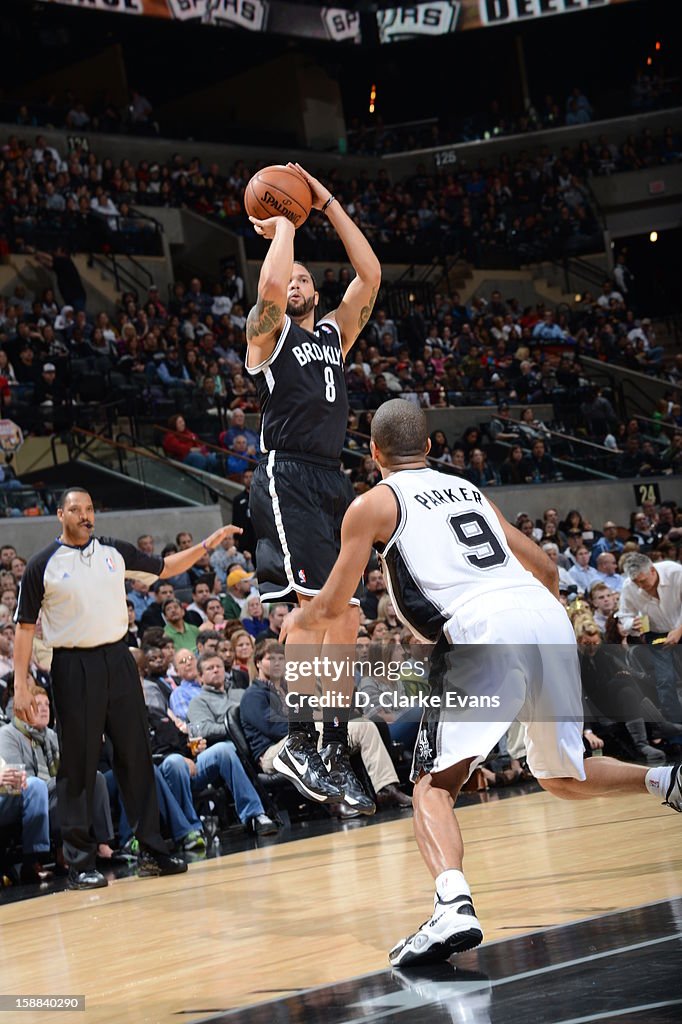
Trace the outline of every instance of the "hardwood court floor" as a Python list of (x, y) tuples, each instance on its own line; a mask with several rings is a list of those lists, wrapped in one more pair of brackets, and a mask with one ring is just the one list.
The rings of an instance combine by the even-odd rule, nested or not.
[[(74, 1018), (80, 1024), (170, 1024), (181, 1019), (190, 1022), (213, 1013), (385, 968), (387, 949), (429, 915), (433, 886), (420, 860), (408, 817), (198, 863), (184, 876), (152, 880), (123, 879), (96, 893), (61, 893), (0, 908), (0, 959), (3, 993), (86, 994), (87, 1012)], [(488, 941), (682, 894), (681, 818), (646, 795), (567, 803), (539, 793), (467, 807), (458, 812), (467, 851), (465, 868)], [(41, 1023), (55, 1018), (49, 1013), (7, 1013), (1, 1020)]]

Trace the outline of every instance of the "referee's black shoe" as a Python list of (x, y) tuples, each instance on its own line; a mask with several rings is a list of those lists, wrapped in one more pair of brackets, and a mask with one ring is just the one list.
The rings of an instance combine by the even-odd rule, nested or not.
[(359, 813), (366, 815), (373, 815), (376, 810), (375, 802), (367, 795), (351, 766), (348, 751), (342, 744), (334, 742), (329, 744), (320, 751), (320, 755), (332, 781), (336, 785), (342, 790), (345, 803)]
[(109, 884), (107, 880), (100, 872), (93, 868), (88, 870), (80, 871), (73, 867), (69, 867), (67, 876), (66, 887), (70, 890), (87, 890), (106, 887)]
[(322, 803), (340, 802), (344, 797), (343, 792), (330, 777), (329, 773), (317, 750), (317, 736), (312, 737), (302, 732), (294, 732), (287, 737), (283, 745), (273, 761), (274, 768), (282, 774), (289, 778), (304, 797)]
[(179, 857), (168, 855), (141, 847), (137, 862), (137, 872), (139, 877), (154, 877), (178, 874), (186, 872), (188, 868), (187, 863)]

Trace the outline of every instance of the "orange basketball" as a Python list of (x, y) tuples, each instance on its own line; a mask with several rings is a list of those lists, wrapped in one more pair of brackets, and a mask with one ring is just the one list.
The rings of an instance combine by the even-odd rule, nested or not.
[(309, 186), (299, 173), (283, 165), (271, 165), (257, 172), (250, 180), (245, 189), (244, 202), (247, 214), (258, 219), (264, 219), (276, 216), (284, 216), (298, 229), (309, 216), (312, 204), (312, 195)]

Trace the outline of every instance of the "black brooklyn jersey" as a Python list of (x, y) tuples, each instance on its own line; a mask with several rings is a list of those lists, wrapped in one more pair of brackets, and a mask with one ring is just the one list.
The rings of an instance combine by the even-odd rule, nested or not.
[(247, 369), (254, 379), (261, 404), (261, 446), (265, 452), (276, 450), (304, 453), (330, 459), (339, 459), (345, 438), (349, 407), (344, 371), (340, 333), (335, 321), (321, 320), (312, 333), (302, 328), (285, 316), (283, 328), (272, 355), (256, 367)]

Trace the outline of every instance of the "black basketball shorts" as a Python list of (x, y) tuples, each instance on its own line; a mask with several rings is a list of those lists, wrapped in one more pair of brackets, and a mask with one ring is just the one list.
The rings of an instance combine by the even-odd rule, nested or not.
[[(339, 554), (341, 526), (345, 512), (355, 496), (351, 483), (337, 462), (303, 454), (271, 451), (255, 470), (249, 498), (250, 517), (256, 537), (257, 573), (262, 600), (296, 600), (295, 594), (312, 597), (320, 591), (327, 580)], [(358, 587), (352, 603), (358, 604), (362, 581), (358, 581)]]

